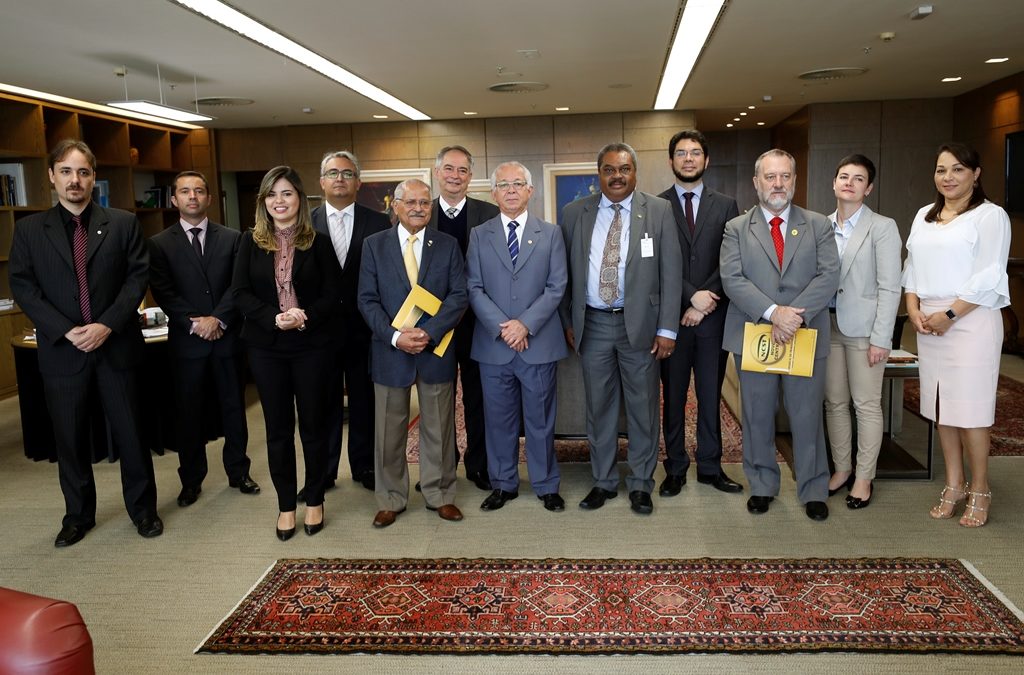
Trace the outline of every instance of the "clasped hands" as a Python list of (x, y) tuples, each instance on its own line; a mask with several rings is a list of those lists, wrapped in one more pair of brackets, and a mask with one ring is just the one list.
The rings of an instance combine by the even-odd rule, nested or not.
[(214, 341), (220, 339), (223, 335), (223, 331), (220, 321), (216, 317), (210, 316), (198, 316), (191, 318), (192, 324), (192, 333), (207, 341)]
[(688, 327), (693, 327), (699, 325), (703, 318), (717, 309), (717, 302), (721, 297), (709, 290), (699, 290), (691, 298), (691, 306), (686, 309), (680, 321), (680, 325)]
[(953, 321), (948, 317), (944, 311), (938, 311), (926, 316), (921, 310), (908, 311), (908, 317), (915, 330), (920, 334), (942, 336), (952, 325)]
[(420, 354), (430, 343), (430, 337), (428, 333), (421, 328), (416, 327), (400, 329), (399, 336), (396, 341), (396, 347), (402, 351), (412, 355)]
[(301, 329), (305, 327), (307, 317), (304, 311), (300, 308), (292, 308), (280, 313), (275, 316), (275, 325), (280, 330), (284, 330)]
[(507, 321), (499, 323), (501, 330), (500, 336), (507, 346), (517, 352), (522, 352), (528, 348), (528, 340), (529, 330), (522, 322), (517, 319), (511, 319)]
[(803, 324), (803, 315), (805, 309), (779, 305), (776, 307), (771, 316), (772, 330), (772, 340), (777, 344), (788, 344), (793, 338), (796, 332)]
[(111, 333), (111, 329), (105, 325), (100, 323), (92, 323), (82, 326), (75, 326), (65, 334), (65, 338), (81, 351), (86, 352), (90, 352), (102, 346)]

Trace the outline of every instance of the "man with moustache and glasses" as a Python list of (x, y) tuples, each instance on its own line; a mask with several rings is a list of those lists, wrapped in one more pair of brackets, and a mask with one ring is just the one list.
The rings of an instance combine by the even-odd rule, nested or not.
[[(839, 287), (839, 258), (831, 223), (825, 216), (791, 204), (796, 180), (796, 161), (788, 152), (773, 148), (756, 159), (753, 181), (760, 205), (727, 222), (720, 255), (722, 286), (730, 300), (724, 331), (724, 348), (735, 355), (741, 390), (743, 441), (743, 466), (752, 494), (747, 503), (749, 513), (764, 514), (779, 491), (781, 471), (776, 461), (775, 436), (775, 415), (780, 393), (791, 423), (794, 465), (798, 497), (810, 519), (823, 521), (828, 517), (827, 498), (829, 475), (822, 420), (826, 362), (829, 351), (830, 319), (827, 306)], [(778, 344), (790, 344), (798, 328), (807, 327), (818, 330), (812, 377), (743, 371), (742, 366), (744, 324), (770, 322), (772, 340)]]
[(698, 481), (728, 493), (742, 492), (742, 486), (728, 477), (721, 467), (722, 451), (720, 401), (728, 354), (722, 347), (723, 331), (728, 301), (722, 288), (719, 258), (725, 223), (739, 214), (736, 201), (705, 186), (702, 179), (710, 161), (705, 136), (699, 130), (683, 130), (673, 136), (668, 145), (669, 161), (677, 183), (659, 195), (672, 204), (683, 260), (681, 273), (683, 287), (680, 325), (675, 352), (661, 363), (661, 377), (663, 385), (663, 426), (667, 455), (665, 462), (666, 477), (659, 489), (659, 496), (666, 497), (678, 495), (685, 484), (690, 459), (685, 446), (685, 409), (692, 370), (697, 406), (697, 443), (695, 453)]

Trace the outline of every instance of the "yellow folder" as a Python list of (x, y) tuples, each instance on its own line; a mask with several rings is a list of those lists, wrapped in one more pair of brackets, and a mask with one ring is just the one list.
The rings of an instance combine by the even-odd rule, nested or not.
[[(426, 289), (416, 284), (410, 292), (392, 322), (392, 327), (398, 330), (415, 327), (425, 313), (433, 317), (439, 310), (443, 302)], [(443, 357), (453, 337), (453, 330), (450, 330), (437, 345), (433, 352), (437, 357)]]
[(810, 377), (813, 373), (814, 360), (817, 337), (817, 329), (801, 328), (797, 330), (793, 339), (787, 344), (777, 344), (772, 339), (772, 324), (768, 323), (755, 324), (747, 322), (744, 327), (743, 349), (741, 369), (747, 371)]

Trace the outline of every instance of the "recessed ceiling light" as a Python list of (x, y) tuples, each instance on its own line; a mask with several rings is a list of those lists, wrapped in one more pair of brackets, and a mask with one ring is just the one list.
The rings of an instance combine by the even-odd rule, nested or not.
[(957, 76), (955, 77), (948, 77), (942, 78), (941, 82), (946, 83), (956, 82), (961, 80), (962, 78), (961, 76)]
[(739, 122), (741, 118), (740, 117), (736, 117), (732, 119), (735, 122)]
[(756, 123), (758, 124), (756, 125), (760, 126), (764, 126), (766, 122), (760, 121)]
[(748, 114), (748, 113), (744, 111), (745, 112), (741, 112), (738, 114), (742, 117), (743, 116), (747, 116)]
[(555, 110), (560, 112), (569, 111), (570, 109), (569, 107), (565, 106), (561, 107), (556, 107)]
[(374, 114), (373, 117), (375, 119), (388, 119), (388, 115), (378, 114)]
[(756, 106), (752, 105), (747, 106), (748, 110), (755, 110), (756, 108)]
[(479, 114), (475, 111), (464, 111), (463, 114), (467, 116), (471, 116)]
[(998, 57), (985, 60), (987, 61), (984, 62), (988, 64), (1003, 63), (1010, 59), (1007, 57)]
[(727, 123), (726, 126), (728, 128), (732, 128), (734, 126), (733, 123)]

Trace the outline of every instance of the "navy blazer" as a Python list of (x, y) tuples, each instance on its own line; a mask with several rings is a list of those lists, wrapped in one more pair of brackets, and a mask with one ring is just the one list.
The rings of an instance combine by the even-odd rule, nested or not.
[[(40, 373), (47, 375), (73, 375), (83, 370), (89, 355), (77, 348), (63, 336), (75, 326), (84, 325), (79, 302), (78, 283), (73, 264), (71, 246), (57, 206), (46, 211), (25, 217), (15, 225), (9, 261), (10, 287), (17, 303), (36, 327)], [(144, 361), (143, 344), (137, 310), (145, 294), (149, 271), (149, 259), (137, 218), (129, 212), (92, 205), (88, 229), (87, 272), (92, 320), (106, 326), (113, 332), (95, 353), (113, 367), (123, 369), (139, 366)]]
[[(189, 236), (178, 222), (148, 240), (151, 265), (150, 274), (150, 286), (154, 297), (169, 319), (168, 343), (171, 354), (183, 358), (202, 358), (211, 354), (230, 356), (237, 352), (241, 321), (231, 291), (232, 274), (241, 239), (240, 233), (217, 223), (208, 222), (202, 258), (197, 255)], [(191, 333), (191, 318), (197, 316), (214, 316), (226, 325), (222, 337), (214, 341), (209, 341)]]
[(392, 387), (410, 387), (419, 376), (425, 383), (434, 384), (453, 381), (456, 374), (456, 351), (454, 342), (450, 344), (443, 357), (435, 356), (432, 347), (457, 325), (468, 305), (468, 299), (463, 258), (456, 239), (439, 231), (426, 228), (419, 233), (424, 239), (417, 283), (443, 301), (434, 317), (425, 316), (419, 325), (431, 337), (431, 345), (418, 355), (410, 355), (392, 346), (391, 340), (395, 330), (390, 325), (411, 290), (405, 267), (396, 226), (370, 236), (364, 241), (358, 295), (358, 306), (372, 332), (371, 351), (371, 378), (375, 383)]
[[(310, 346), (326, 346), (331, 340), (341, 338), (341, 323), (338, 314), (340, 268), (330, 238), (317, 234), (310, 248), (304, 251), (296, 249), (292, 272), (292, 280), (299, 304), (307, 316), (305, 335)], [(272, 347), (281, 332), (276, 329), (275, 318), (280, 312), (274, 269), (274, 253), (260, 248), (254, 241), (251, 230), (242, 235), (234, 269), (232, 286), (235, 302), (244, 319), (241, 338), (253, 346)]]

